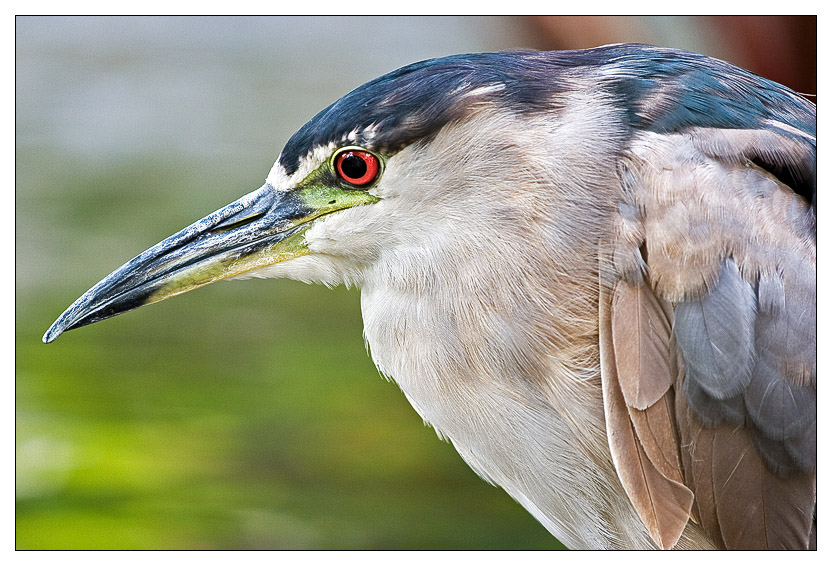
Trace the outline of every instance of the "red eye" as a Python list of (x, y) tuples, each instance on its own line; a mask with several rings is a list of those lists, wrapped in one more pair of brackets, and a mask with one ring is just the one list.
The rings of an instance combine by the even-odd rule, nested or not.
[(355, 186), (365, 186), (371, 183), (377, 178), (379, 171), (379, 163), (377, 158), (372, 154), (368, 152), (359, 150), (347, 150), (337, 155), (335, 161), (335, 168), (338, 176), (347, 182)]

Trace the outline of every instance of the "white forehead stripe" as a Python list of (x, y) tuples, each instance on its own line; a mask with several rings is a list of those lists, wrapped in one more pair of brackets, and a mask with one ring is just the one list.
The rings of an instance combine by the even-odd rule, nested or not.
[(275, 162), (265, 181), (279, 191), (287, 191), (294, 187), (311, 173), (320, 167), (332, 154), (339, 147), (356, 142), (360, 139), (371, 140), (376, 136), (378, 124), (372, 124), (361, 130), (355, 129), (348, 133), (340, 143), (332, 142), (326, 145), (315, 147), (302, 159), (296, 171), (290, 177), (286, 172), (279, 159)]
[(301, 181), (318, 168), (333, 152), (339, 145), (333, 142), (324, 146), (318, 146), (308, 153), (301, 161), (297, 170), (290, 176), (287, 175), (285, 170), (278, 158), (267, 177), (266, 182), (270, 184), (278, 191), (287, 191), (296, 186)]

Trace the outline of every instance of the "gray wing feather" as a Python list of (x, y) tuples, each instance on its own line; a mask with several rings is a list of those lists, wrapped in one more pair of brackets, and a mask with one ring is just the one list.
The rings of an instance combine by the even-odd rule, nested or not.
[(785, 440), (784, 445), (789, 455), (800, 469), (811, 470), (816, 469), (817, 459), (817, 421), (815, 417), (802, 434)]
[(782, 441), (802, 433), (816, 418), (816, 409), (815, 405), (816, 391), (812, 388), (793, 385), (776, 370), (768, 352), (762, 351), (755, 366), (752, 379), (744, 395), (745, 407), (754, 425), (769, 438)]
[(743, 281), (733, 260), (724, 261), (717, 285), (700, 299), (679, 302), (675, 309), (674, 331), (688, 368), (688, 379), (693, 380), (708, 395), (717, 399), (727, 399), (735, 396), (746, 388), (752, 377), (751, 371), (754, 365), (754, 333), (755, 297), (752, 286)]
[[(679, 302), (676, 307), (674, 329), (686, 366), (686, 377), (683, 388), (689, 407), (706, 425), (735, 424), (748, 427), (751, 439), (766, 463), (780, 476), (786, 477), (796, 470), (813, 471), (816, 465), (816, 371), (814, 358), (815, 340), (815, 306), (812, 293), (805, 278), (793, 278), (785, 285), (762, 279), (756, 290), (743, 280), (735, 263), (731, 258), (725, 260), (716, 286), (702, 298)], [(786, 295), (784, 288), (796, 291)]]
[(742, 396), (740, 395), (719, 400), (711, 396), (700, 387), (697, 380), (688, 378), (683, 381), (682, 390), (689, 407), (702, 422), (709, 426), (725, 423), (739, 425), (744, 423), (745, 417), (745, 409)]

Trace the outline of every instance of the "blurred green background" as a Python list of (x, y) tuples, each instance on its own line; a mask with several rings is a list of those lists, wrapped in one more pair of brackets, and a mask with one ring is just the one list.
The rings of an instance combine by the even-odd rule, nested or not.
[[(701, 51), (754, 68), (755, 56), (763, 67), (754, 69), (804, 92), (814, 92), (814, 58), (813, 18), (320, 18), (36, 18), (16, 18), (16, 546), (20, 549), (238, 549), (552, 549), (559, 544), (506, 494), (481, 480), (417, 417), (395, 385), (380, 379), (364, 349), (358, 291), (307, 286), (290, 281), (252, 280), (218, 284), (70, 333), (48, 347), (39, 341), (45, 329), (72, 301), (118, 265), (192, 221), (260, 186), (286, 139), (312, 115), (350, 89), (393, 68), (425, 58), (463, 52), (516, 48), (573, 48), (620, 41), (653, 42)], [(763, 57), (754, 46), (778, 32), (791, 41)], [(735, 30), (745, 25), (753, 42), (737, 42)], [(765, 66), (780, 56), (782, 76)], [(793, 77), (796, 60), (807, 69)]]

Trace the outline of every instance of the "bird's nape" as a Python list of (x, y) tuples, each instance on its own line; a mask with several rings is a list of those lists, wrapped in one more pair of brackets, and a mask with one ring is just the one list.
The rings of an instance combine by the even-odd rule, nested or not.
[(396, 381), (418, 413), (454, 446), (474, 471), (507, 491), (564, 543), (574, 548), (810, 548), (816, 532), (816, 107), (789, 89), (721, 61), (686, 52), (640, 45), (616, 45), (581, 51), (458, 55), (410, 65), (363, 85), (326, 108), (290, 138), (263, 187), (200, 220), (127, 262), (73, 303), (43, 337), (49, 343), (61, 333), (225, 278), (257, 275), (360, 286), (365, 336), (377, 368)]

